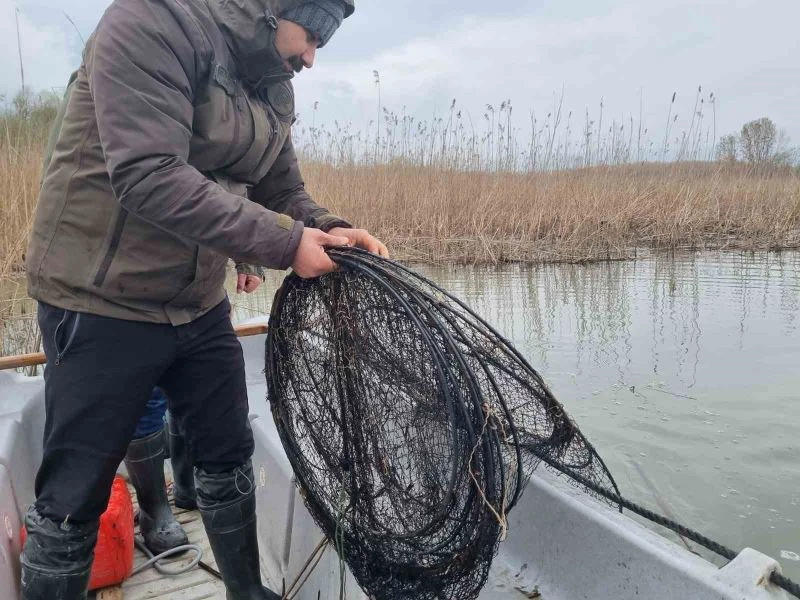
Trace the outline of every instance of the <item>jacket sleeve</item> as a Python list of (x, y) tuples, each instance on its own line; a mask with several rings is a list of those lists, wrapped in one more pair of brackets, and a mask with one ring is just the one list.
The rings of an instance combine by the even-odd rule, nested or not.
[(306, 190), (304, 184), (290, 134), (268, 174), (250, 191), (250, 198), (270, 210), (288, 215), (293, 219), (303, 222), (305, 226), (321, 229), (326, 232), (335, 227), (353, 227), (350, 223), (341, 218), (330, 213), (327, 209), (316, 204)]
[(258, 277), (264, 282), (265, 277), (265, 273), (264, 269), (260, 266), (247, 263), (236, 263), (235, 266), (237, 274), (242, 275), (252, 275)]
[(188, 164), (193, 118), (193, 102), (198, 79), (205, 75), (200, 71), (210, 62), (211, 50), (181, 3), (152, 0), (118, 0), (107, 10), (86, 49), (85, 60), (100, 139), (112, 188), (124, 209), (169, 232), (210, 248), (239, 262), (248, 262), (281, 269), (291, 265), (302, 234), (303, 222), (291, 220), (244, 198), (228, 192)]

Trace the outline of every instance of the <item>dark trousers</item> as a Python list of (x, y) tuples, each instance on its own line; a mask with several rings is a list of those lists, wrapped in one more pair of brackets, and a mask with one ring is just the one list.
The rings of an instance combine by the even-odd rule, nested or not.
[(230, 306), (227, 299), (199, 319), (181, 326), (135, 322), (69, 311), (40, 302), (38, 315), (47, 361), (45, 376), (46, 417), (43, 460), (36, 479), (36, 509), (44, 516), (57, 521), (67, 519), (77, 523), (97, 520), (107, 506), (111, 484), (155, 385), (165, 390), (171, 413), (184, 429), (194, 464), (211, 473), (230, 471), (249, 460), (254, 449), (246, 390), (243, 354), (229, 318)]

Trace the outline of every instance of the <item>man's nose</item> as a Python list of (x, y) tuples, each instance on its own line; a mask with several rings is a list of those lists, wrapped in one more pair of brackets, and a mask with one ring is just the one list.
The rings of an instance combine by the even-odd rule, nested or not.
[(305, 68), (311, 68), (314, 63), (316, 51), (316, 48), (311, 47), (300, 56), (303, 62)]

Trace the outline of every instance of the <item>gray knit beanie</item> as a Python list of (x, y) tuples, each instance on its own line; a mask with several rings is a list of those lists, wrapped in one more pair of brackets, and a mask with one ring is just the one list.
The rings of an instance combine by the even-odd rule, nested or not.
[(319, 48), (324, 46), (341, 24), (345, 15), (345, 3), (341, 0), (313, 0), (290, 9), (281, 14), (281, 18), (292, 21), (303, 27), (320, 40)]

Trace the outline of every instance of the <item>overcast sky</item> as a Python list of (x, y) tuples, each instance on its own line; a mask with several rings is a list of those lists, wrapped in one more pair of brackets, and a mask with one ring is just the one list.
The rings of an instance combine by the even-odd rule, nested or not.
[[(595, 119), (602, 99), (605, 119), (627, 120), (638, 115), (641, 97), (645, 126), (663, 132), (672, 93), (677, 92), (678, 129), (688, 126), (698, 86), (702, 86), (704, 98), (714, 92), (718, 135), (737, 130), (747, 121), (767, 115), (792, 138), (792, 145), (800, 145), (800, 43), (798, 36), (799, 0), (570, 0), (516, 0), (507, 4), (473, 0), (358, 0), (356, 12), (318, 55), (316, 67), (296, 77), (297, 109), (302, 118), (310, 114), (312, 103), (319, 101), (317, 122), (348, 121), (361, 130), (376, 113), (376, 91), (372, 70), (380, 71), (383, 105), (399, 112), (402, 108), (419, 119), (445, 114), (453, 98), (475, 120), (481, 120), (486, 105), (512, 99), (516, 126), (524, 132), (532, 109), (542, 117), (553, 107), (553, 98), (564, 90), (565, 112), (571, 110), (582, 119), (587, 107)], [(4, 59), (0, 64), (0, 93), (10, 95), (20, 87), (14, 8), (19, 7), (26, 83), (36, 89), (61, 88), (80, 60), (81, 36), (88, 37), (109, 1), (95, 0), (67, 3), (0, 0), (0, 38)], [(64, 9), (74, 21), (78, 32), (63, 14)]]

